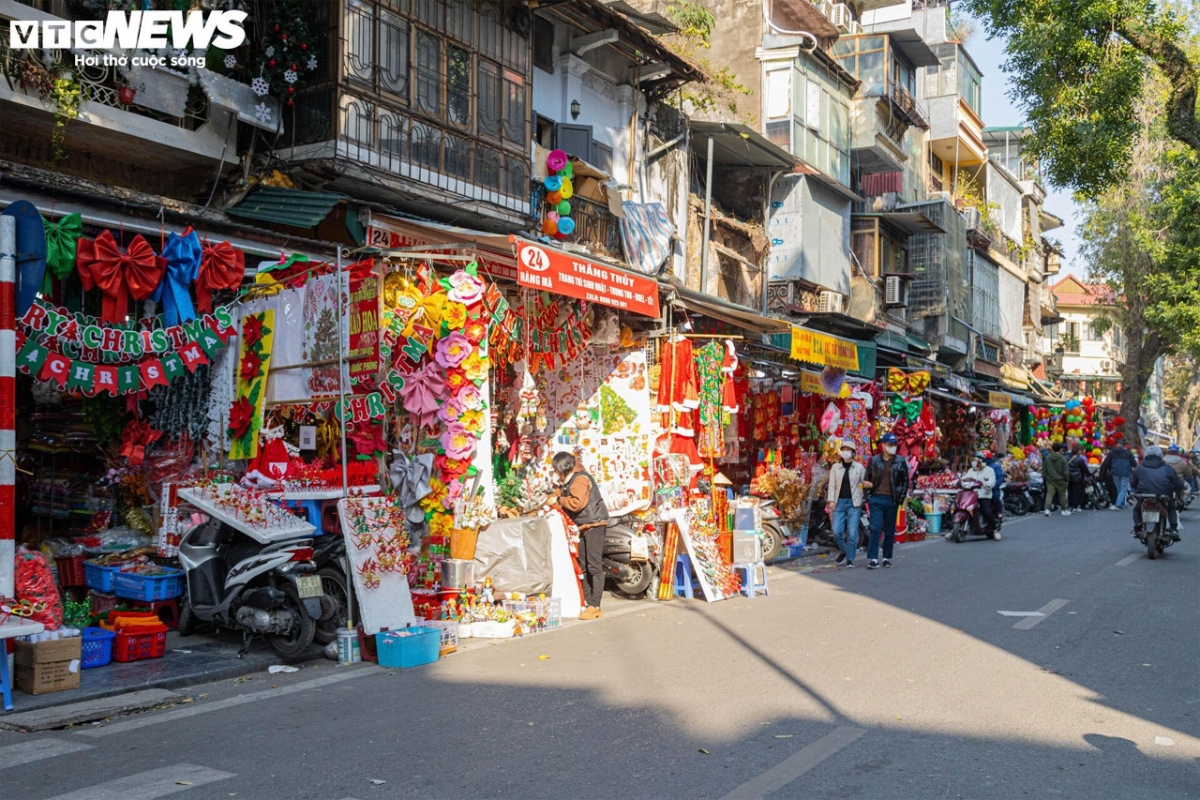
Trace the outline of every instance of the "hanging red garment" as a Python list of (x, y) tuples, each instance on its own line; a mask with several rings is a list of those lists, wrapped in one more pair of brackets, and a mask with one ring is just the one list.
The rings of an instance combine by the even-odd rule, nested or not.
[(658, 402), (658, 411), (662, 413), (662, 428), (681, 436), (694, 437), (697, 420), (696, 410), (699, 406), (699, 379), (690, 341), (682, 338), (677, 341), (663, 343), (661, 350)]
[(738, 371), (739, 363), (734, 345), (731, 340), (726, 340), (723, 363), (721, 369), (724, 379), (722, 387), (722, 406), (725, 411), (731, 414), (738, 413), (740, 406), (739, 397), (737, 392), (735, 375)]

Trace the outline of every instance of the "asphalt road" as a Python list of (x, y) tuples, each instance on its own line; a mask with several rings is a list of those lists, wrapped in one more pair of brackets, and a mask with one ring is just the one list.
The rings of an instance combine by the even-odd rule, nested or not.
[(1156, 562), (1147, 561), (1124, 513), (1090, 512), (1068, 518), (1029, 517), (1007, 524), (1003, 541), (929, 542), (899, 547), (891, 570), (772, 569), (769, 596), (720, 602), (607, 603), (607, 618), (522, 640), (457, 653), (430, 667), (401, 671), (313, 664), (292, 675), (264, 676), (194, 688), (191, 704), (40, 735), (0, 734), (0, 797), (147, 800), (174, 793), (184, 800), (211, 798), (705, 798), (746, 797), (893, 798), (1183, 798), (1200, 796), (1200, 640), (1200, 513), (1185, 514), (1184, 540)]

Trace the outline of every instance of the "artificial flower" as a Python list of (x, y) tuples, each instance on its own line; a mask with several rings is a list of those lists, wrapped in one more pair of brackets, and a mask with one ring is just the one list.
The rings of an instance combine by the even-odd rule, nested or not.
[(243, 352), (240, 368), (240, 376), (243, 381), (253, 381), (259, 376), (262, 366), (260, 356), (253, 350), (248, 350)]
[(439, 292), (428, 296), (421, 302), (421, 308), (423, 312), (421, 323), (433, 329), (435, 332), (439, 330), (444, 317), (444, 309), (447, 302), (447, 296)]
[(443, 508), (443, 504), (447, 489), (445, 485), (436, 478), (431, 478), (430, 481), (431, 492), (420, 501), (421, 508), (427, 512), (435, 512)]
[(247, 315), (243, 321), (242, 326), (242, 334), (245, 345), (253, 345), (261, 340), (263, 333), (263, 328), (262, 317), (257, 315)]
[(468, 319), (463, 331), (468, 340), (475, 344), (479, 343), (487, 336), (487, 324), (482, 318), (475, 318), (473, 319)]
[(460, 416), (458, 420), (468, 431), (474, 434), (479, 434), (484, 429), (484, 421), (482, 411), (478, 410), (465, 410)]
[(443, 454), (435, 457), (434, 465), (437, 473), (444, 478), (447, 482), (459, 478), (469, 470), (471, 463), (467, 460), (462, 460), (449, 458)]
[(440, 407), (437, 413), (438, 419), (447, 424), (459, 421), (465, 410), (455, 399), (451, 399)]
[(443, 513), (435, 513), (429, 520), (429, 532), (430, 536), (449, 536), (453, 526), (453, 522), (450, 515)]
[(458, 367), (472, 354), (473, 346), (464, 335), (456, 331), (439, 341), (436, 347), (436, 362), (444, 369), (450, 369)]
[(466, 306), (471, 306), (478, 302), (482, 299), (485, 287), (483, 281), (465, 271), (460, 269), (449, 278), (450, 289), (448, 293), (449, 298)]
[(455, 480), (448, 484), (446, 496), (443, 502), (445, 507), (448, 511), (453, 510), (455, 504), (462, 496), (464, 492), (463, 484), (459, 481)]
[(467, 324), (467, 310), (465, 306), (460, 303), (454, 302), (447, 302), (444, 307), (444, 312), (443, 321), (446, 327), (452, 331), (459, 331)]
[(446, 387), (453, 393), (457, 393), (461, 388), (469, 383), (465, 373), (460, 369), (454, 369), (447, 372), (445, 382)]
[(468, 382), (456, 391), (455, 399), (460, 406), (467, 410), (478, 411), (484, 408), (484, 398), (478, 386)]
[(249, 431), (254, 415), (254, 406), (246, 397), (238, 397), (230, 408), (229, 421), (229, 429), (234, 439), (240, 439)]
[(467, 378), (472, 381), (482, 381), (486, 379), (488, 374), (488, 368), (486, 357), (482, 357), (479, 352), (472, 352), (461, 364), (463, 370)]
[(450, 423), (442, 434), (440, 439), (444, 452), (448, 458), (461, 460), (469, 458), (475, 450), (477, 440), (475, 436), (466, 430), (464, 426), (458, 423)]

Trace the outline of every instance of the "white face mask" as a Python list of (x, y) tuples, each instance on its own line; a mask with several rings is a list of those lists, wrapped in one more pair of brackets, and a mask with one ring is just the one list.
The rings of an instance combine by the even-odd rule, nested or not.
[(884, 452), (890, 455), (895, 454), (897, 450), (897, 446), (889, 444), (884, 446)]
[(840, 453), (842, 459), (848, 461), (852, 459), (853, 455), (853, 451), (847, 450), (841, 450)]

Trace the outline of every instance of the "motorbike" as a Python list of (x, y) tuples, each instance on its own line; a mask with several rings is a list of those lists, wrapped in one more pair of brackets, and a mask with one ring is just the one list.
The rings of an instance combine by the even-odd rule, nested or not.
[[(784, 523), (775, 507), (775, 500), (762, 500), (759, 504), (763, 534), (763, 556), (765, 562), (770, 562), (778, 557), (784, 546), (784, 541), (792, 535), (789, 526)], [(812, 536), (812, 529), (810, 524), (810, 540)]]
[(1142, 530), (1134, 530), (1133, 535), (1146, 546), (1147, 556), (1150, 560), (1156, 560), (1166, 548), (1176, 543), (1168, 528), (1172, 498), (1151, 494), (1135, 493), (1133, 496), (1140, 507), (1143, 526)]
[(1107, 508), (1112, 502), (1102, 481), (1090, 472), (1085, 476), (1084, 495), (1082, 502), (1083, 508), (1102, 510)]
[(661, 539), (656, 522), (651, 518), (643, 519), (628, 516), (609, 519), (605, 533), (602, 562), (606, 578), (611, 581), (619, 592), (632, 597), (641, 597), (653, 586), (661, 570)]
[[(822, 502), (814, 502), (810, 511), (808, 540), (835, 550), (839, 549), (836, 539), (832, 530), (832, 519), (826, 512), (826, 504)], [(864, 500), (859, 520), (858, 549), (866, 549), (868, 545), (869, 529), (869, 501)]]
[(255, 636), (265, 635), (273, 648), (284, 658), (296, 658), (304, 654), (314, 641), (318, 621), (329, 612), (330, 605), (312, 559), (315, 552), (312, 537), (291, 535), (275, 540), (268, 534), (250, 535), (212, 517), (195, 525), (183, 535), (179, 547), (179, 560), (184, 571), (187, 593), (180, 610), (179, 632), (189, 636), (199, 623), (209, 623), (243, 632), (244, 644), (238, 656), (246, 653)]
[(955, 543), (960, 543), (969, 535), (981, 535), (993, 539), (999, 538), (1002, 522), (1002, 517), (993, 521), (982, 513), (980, 506), (981, 501), (977, 490), (981, 486), (980, 482), (964, 478), (960, 482), (960, 489), (954, 500), (953, 525), (950, 537)]
[(318, 619), (314, 636), (315, 641), (321, 644), (328, 644), (336, 639), (337, 631), (347, 627), (350, 616), (350, 593), (353, 589), (347, 575), (345, 558), (346, 552), (345, 541), (341, 534), (329, 534), (317, 540), (313, 558), (316, 576), (320, 578), (324, 594), (322, 598), (322, 616)]
[(1025, 481), (1011, 481), (1005, 483), (1003, 489), (1003, 506), (1006, 513), (1015, 516), (1024, 516), (1034, 507), (1032, 498), (1029, 489), (1029, 483)]
[(1026, 492), (1030, 502), (1030, 511), (1040, 511), (1044, 508), (1046, 493), (1045, 483), (1041, 473), (1031, 470), (1026, 487)]

